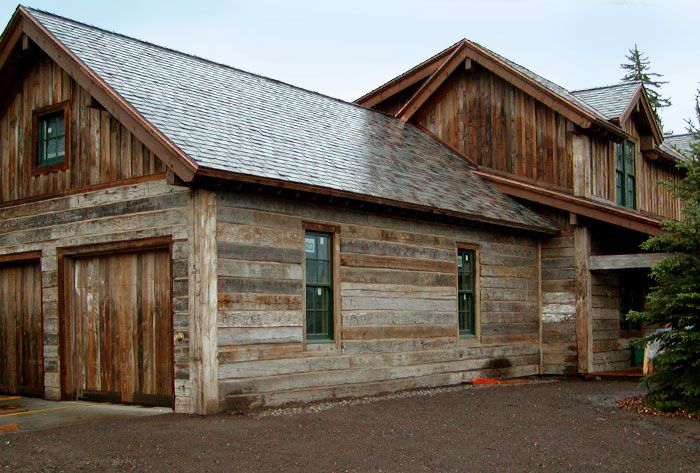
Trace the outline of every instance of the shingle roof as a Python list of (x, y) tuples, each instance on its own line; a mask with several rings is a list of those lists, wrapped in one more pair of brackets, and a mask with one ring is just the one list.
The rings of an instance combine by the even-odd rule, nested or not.
[(622, 83), (615, 85), (572, 91), (573, 95), (582, 100), (600, 112), (609, 120), (620, 118), (635, 94), (640, 89), (641, 83)]
[(691, 144), (694, 140), (694, 134), (689, 133), (687, 134), (683, 134), (668, 136), (664, 137), (664, 143), (672, 147), (681, 153), (688, 158), (693, 157), (693, 152)]
[(554, 231), (552, 224), (488, 185), (472, 172), (469, 163), (433, 138), (415, 127), (378, 112), (226, 66), (33, 9), (26, 9), (79, 59), (201, 167), (222, 171), (290, 182), (442, 210), (467, 217), (512, 226)]

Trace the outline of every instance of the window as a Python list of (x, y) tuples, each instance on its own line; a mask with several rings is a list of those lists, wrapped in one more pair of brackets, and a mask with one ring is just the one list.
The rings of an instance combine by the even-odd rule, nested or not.
[(622, 271), (620, 274), (619, 307), (620, 311), (620, 337), (632, 337), (641, 336), (641, 323), (626, 320), (626, 316), (631, 310), (640, 311), (643, 307), (647, 284), (644, 277), (633, 271)]
[(459, 332), (460, 336), (475, 335), (475, 282), (475, 256), (476, 252), (470, 249), (458, 248), (457, 257), (458, 289), (458, 318)]
[(306, 338), (310, 341), (332, 341), (334, 332), (333, 321), (333, 256), (332, 252), (333, 234), (306, 230), (305, 234), (304, 249), (306, 260)]
[(34, 173), (38, 174), (50, 172), (66, 168), (69, 148), (67, 140), (69, 135), (67, 118), (68, 102), (57, 104), (34, 111), (33, 118), (34, 150), (35, 154), (33, 162)]
[(615, 145), (616, 169), (616, 195), (618, 205), (632, 209), (636, 208), (635, 196), (636, 190), (634, 143), (628, 141), (624, 141)]

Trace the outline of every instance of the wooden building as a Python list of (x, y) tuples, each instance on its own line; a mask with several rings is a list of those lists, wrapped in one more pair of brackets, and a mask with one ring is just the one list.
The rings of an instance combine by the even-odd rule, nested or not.
[(477, 173), (500, 190), (558, 224), (561, 233), (541, 242), (541, 306), (543, 372), (549, 374), (573, 374), (625, 368), (632, 364), (631, 341), (642, 332), (640, 327), (631, 327), (623, 319), (628, 309), (639, 309), (648, 285), (646, 273), (660, 255), (641, 254), (639, 244), (650, 235), (659, 234), (662, 219), (679, 219), (681, 204), (659, 181), (680, 179), (681, 174), (675, 164), (689, 151), (688, 135), (673, 137), (666, 144), (640, 84), (622, 84), (572, 92), (469, 40), (461, 41), (357, 100), (359, 104), (374, 108), (425, 129), (477, 166)]
[[(353, 104), (33, 9), (18, 7), (0, 40), (0, 391), (63, 399), (92, 399), (173, 407), (177, 412), (210, 413), (222, 410), (461, 383), (480, 375), (511, 377), (544, 373), (585, 372), (628, 363), (629, 349), (619, 331), (619, 294), (628, 290), (618, 272), (647, 267), (657, 255), (640, 255), (635, 243), (658, 231), (661, 217), (677, 217), (679, 205), (654, 185), (657, 176), (676, 176), (672, 163), (683, 156), (663, 142), (639, 87), (634, 88), (622, 112), (604, 116), (586, 90), (560, 98), (523, 69), (465, 40)], [(625, 189), (630, 199), (619, 206), (614, 153), (625, 149)]]

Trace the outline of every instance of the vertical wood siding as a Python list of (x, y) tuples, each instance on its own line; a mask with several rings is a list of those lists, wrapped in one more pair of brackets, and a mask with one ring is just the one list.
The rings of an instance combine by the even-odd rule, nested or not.
[(173, 393), (170, 254), (166, 250), (76, 258), (69, 268), (70, 288), (70, 301), (65, 320), (66, 357), (70, 362), (66, 364), (67, 378), (72, 383), (66, 388), (78, 398), (106, 398), (119, 402), (171, 406)]
[(495, 75), (474, 64), (471, 70), (457, 70), (422, 108), (416, 121), (475, 162), (499, 172), (520, 177), (545, 186), (571, 190), (573, 185), (572, 174), (572, 140), (569, 132), (573, 130), (573, 124), (560, 115)]
[[(219, 308), (219, 362), (220, 398), (226, 407), (253, 404), (278, 404), (282, 402), (368, 394), (420, 386), (456, 384), (482, 373), (512, 376), (538, 373), (539, 349), (537, 241), (528, 237), (465, 226), (452, 226), (409, 220), (241, 194), (221, 193), (218, 197), (217, 235)], [(332, 225), (340, 228), (340, 345), (305, 344), (303, 322), (303, 221)], [(480, 260), (478, 338), (458, 339), (456, 272), (457, 242), (479, 244)]]
[[(42, 57), (30, 71), (6, 109), (0, 111), (0, 203), (50, 194), (163, 172), (165, 167), (155, 156), (122, 125), (106, 111), (94, 107), (90, 95), (56, 64), (46, 57)], [(70, 156), (68, 169), (33, 176), (30, 161), (33, 157), (32, 112), (37, 109), (70, 100), (70, 120), (69, 135)]]

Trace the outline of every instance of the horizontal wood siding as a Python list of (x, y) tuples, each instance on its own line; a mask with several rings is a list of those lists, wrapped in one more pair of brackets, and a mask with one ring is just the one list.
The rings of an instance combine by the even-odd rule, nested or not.
[(630, 367), (631, 359), (631, 342), (635, 339), (620, 338), (619, 276), (617, 272), (611, 271), (592, 272), (593, 345), (593, 371), (603, 371), (623, 369)]
[[(225, 408), (253, 404), (277, 404), (294, 401), (367, 394), (421, 386), (459, 383), (482, 373), (510, 376), (538, 373), (539, 358), (538, 341), (537, 242), (531, 238), (488, 230), (428, 223), (242, 194), (222, 193), (218, 196), (217, 247), (219, 287), (219, 363), (220, 397)], [(303, 222), (316, 222), (340, 228), (340, 345), (305, 344), (303, 321)], [(480, 260), (478, 338), (458, 339), (456, 285), (456, 242), (479, 244)]]
[(191, 198), (189, 189), (170, 186), (163, 180), (120, 187), (39, 201), (0, 209), (0, 255), (31, 251), (41, 251), (41, 279), (44, 337), (45, 397), (56, 399), (60, 397), (59, 334), (58, 265), (57, 248), (81, 246), (165, 236), (173, 239), (173, 288), (172, 295), (174, 331), (183, 333), (184, 339), (174, 345), (176, 409), (188, 413), (191, 403), (190, 395), (188, 335), (190, 286), (189, 274)]
[[(69, 191), (107, 183), (164, 172), (163, 163), (113, 117), (93, 102), (89, 94), (83, 89), (63, 70), (46, 56), (41, 56), (36, 65), (32, 67), (5, 109), (0, 111), (0, 203)], [(70, 150), (67, 169), (36, 175), (32, 171), (31, 161), (34, 157), (32, 111), (70, 100), (68, 146)]]
[(573, 188), (572, 167), (572, 137), (573, 124), (565, 118), (497, 76), (473, 63), (470, 70), (458, 69), (423, 107), (417, 117), (417, 122), (478, 164), (505, 174), (515, 176), (546, 186), (569, 190)]
[(557, 222), (562, 231), (560, 235), (543, 241), (541, 251), (542, 303), (542, 345), (543, 373), (548, 374), (577, 374), (576, 306), (575, 301), (575, 270), (573, 229), (568, 222), (568, 214), (553, 212), (546, 212), (549, 218)]

